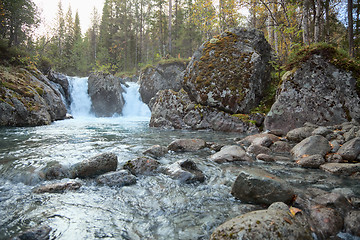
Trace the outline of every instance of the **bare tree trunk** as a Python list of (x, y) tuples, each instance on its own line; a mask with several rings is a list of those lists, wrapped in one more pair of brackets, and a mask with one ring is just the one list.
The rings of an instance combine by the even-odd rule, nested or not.
[(321, 34), (321, 4), (321, 0), (316, 0), (316, 13), (315, 20), (314, 37), (314, 42), (320, 42)]
[(303, 40), (304, 44), (308, 45), (310, 44), (309, 29), (309, 0), (304, 0), (303, 5), (303, 19), (302, 23), (303, 35)]
[(329, 42), (330, 32), (330, 23), (329, 10), (330, 0), (326, 0), (325, 3), (325, 42)]
[[(279, 51), (279, 44), (278, 46), (279, 41), (277, 28), (274, 25), (274, 48), (276, 53), (280, 52)], [(277, 6), (276, 3), (273, 3), (272, 5), (272, 9), (275, 14), (277, 10)]]
[(169, 0), (169, 9), (168, 26), (168, 47), (169, 55), (171, 55), (172, 51), (172, 0)]
[(353, 8), (353, 0), (348, 0), (348, 29), (349, 47), (349, 55), (353, 57), (354, 55), (354, 46), (353, 41), (354, 36), (353, 35), (353, 16), (352, 12)]

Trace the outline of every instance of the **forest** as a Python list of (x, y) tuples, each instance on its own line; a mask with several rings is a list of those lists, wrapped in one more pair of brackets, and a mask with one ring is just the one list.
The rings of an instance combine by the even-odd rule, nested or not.
[(2, 63), (14, 61), (20, 64), (32, 64), (44, 71), (51, 69), (70, 75), (86, 76), (93, 71), (101, 71), (118, 75), (135, 74), (147, 65), (174, 58), (189, 59), (197, 48), (205, 41), (228, 29), (238, 26), (250, 27), (262, 30), (277, 56), (277, 66), (287, 63), (290, 54), (305, 46), (319, 42), (329, 44), (343, 50), (356, 59), (360, 59), (360, 6), (358, 0), (343, 1), (339, 0), (235, 0), (106, 0), (101, 13), (94, 9), (91, 15), (91, 27), (82, 33), (79, 16), (76, 9), (67, 8), (59, 1), (52, 31), (42, 36), (35, 36), (36, 28), (40, 23), (39, 9), (32, 0), (0, 0), (0, 44)]

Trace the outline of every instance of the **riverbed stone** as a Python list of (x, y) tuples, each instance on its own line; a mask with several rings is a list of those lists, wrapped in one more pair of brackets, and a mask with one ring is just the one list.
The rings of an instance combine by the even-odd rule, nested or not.
[(202, 171), (196, 166), (195, 162), (194, 162), (190, 160), (181, 160), (172, 164), (165, 168), (165, 173), (169, 175), (171, 178), (179, 180), (181, 182), (186, 183), (203, 182), (205, 181), (205, 177)]
[(46, 185), (38, 187), (33, 190), (34, 193), (39, 193), (37, 194), (44, 193), (63, 193), (64, 191), (71, 190), (77, 190), (81, 187), (81, 183), (73, 181), (69, 181), (67, 182), (63, 182), (51, 184)]
[(200, 139), (179, 139), (175, 140), (169, 144), (168, 148), (170, 151), (181, 152), (188, 152), (197, 151), (206, 147), (206, 143), (204, 140)]
[(300, 158), (309, 156), (319, 154), (322, 156), (326, 156), (324, 155), (331, 151), (331, 147), (328, 140), (324, 137), (320, 135), (314, 135), (316, 136), (311, 136), (301, 141), (301, 142), (294, 146), (291, 152), (295, 159), (300, 159)]
[(300, 213), (293, 215), (291, 214), (287, 205), (281, 202), (275, 202), (268, 209), (255, 211), (244, 214), (230, 220), (224, 223), (215, 229), (211, 236), (210, 240), (226, 240), (235, 239), (250, 240), (279, 239), (296, 240), (300, 239), (305, 240), (312, 240), (311, 230), (309, 224), (308, 224), (304, 215)]
[(209, 157), (210, 160), (219, 163), (229, 162), (240, 161), (244, 161), (251, 162), (252, 158), (246, 154), (246, 152), (243, 147), (236, 145), (229, 145), (222, 147), (220, 151), (214, 154)]
[(360, 221), (360, 210), (352, 210), (351, 212), (350, 210), (344, 220), (344, 225), (345, 231), (355, 236), (360, 237), (360, 229), (359, 225)]
[(255, 143), (251, 144), (247, 149), (247, 152), (248, 154), (252, 154), (256, 156), (256, 155), (263, 154), (270, 154), (271, 152), (271, 150), (267, 147), (257, 144), (253, 144)]
[(149, 156), (157, 159), (162, 157), (165, 156), (166, 153), (168, 153), (168, 148), (163, 146), (158, 145), (154, 145), (152, 146), (143, 152), (144, 155), (148, 155)]
[(323, 164), (325, 163), (325, 160), (323, 156), (319, 154), (315, 154), (317, 155), (313, 155), (305, 157), (300, 158), (295, 162), (302, 167), (307, 168), (318, 168)]
[(275, 157), (268, 154), (264, 154), (262, 153), (260, 154), (259, 154), (255, 157), (259, 160), (261, 160), (267, 162), (273, 162), (275, 161)]
[(288, 142), (284, 141), (278, 141), (274, 142), (270, 147), (270, 150), (274, 152), (281, 153), (286, 153), (290, 152), (292, 148), (290, 144)]
[(160, 172), (160, 162), (155, 159), (148, 157), (144, 156), (131, 160), (127, 161), (123, 167), (123, 169), (129, 170), (132, 174), (136, 176), (143, 175), (153, 175), (159, 172)]
[(354, 163), (326, 163), (322, 165), (319, 168), (327, 172), (331, 173), (335, 175), (348, 176), (350, 176), (359, 172), (360, 172), (360, 163), (352, 164)]
[(116, 186), (118, 187), (127, 186), (131, 185), (136, 184), (136, 177), (133, 175), (127, 170), (121, 170), (119, 171), (111, 172), (101, 175), (96, 178), (96, 181), (98, 184), (110, 186)]
[(290, 141), (299, 142), (311, 136), (313, 131), (316, 130), (312, 127), (299, 127), (301, 128), (296, 128), (291, 130), (287, 133), (286, 138)]
[[(263, 142), (263, 144), (259, 144), (268, 147), (273, 143), (274, 143), (280, 140), (281, 139), (277, 136), (273, 134), (265, 133), (260, 133), (258, 134), (253, 134), (246, 137), (238, 142), (238, 144), (241, 144), (247, 146), (251, 145), (254, 142)], [(269, 140), (269, 138), (271, 140), (271, 144)]]
[(71, 175), (70, 171), (68, 167), (61, 164), (57, 162), (53, 163), (51, 163), (43, 169), (41, 171), (41, 175), (47, 180), (61, 179), (65, 178), (69, 178)]
[(312, 132), (312, 135), (320, 135), (326, 137), (328, 135), (333, 133), (333, 132), (332, 128), (323, 126), (321, 126), (317, 128)]
[(33, 228), (19, 234), (15, 237), (11, 238), (11, 240), (49, 240), (50, 238), (50, 233), (52, 230), (53, 229), (49, 226), (45, 225), (43, 226), (41, 226)]
[(115, 171), (117, 168), (118, 162), (117, 157), (115, 154), (111, 153), (103, 153), (81, 162), (72, 166), (71, 169), (72, 177), (75, 178), (77, 177), (82, 178), (89, 178), (97, 176), (108, 172)]
[(351, 204), (346, 197), (339, 193), (336, 193), (332, 192), (330, 193), (322, 194), (315, 197), (313, 200), (314, 203), (320, 205), (327, 207), (330, 207), (336, 210), (341, 214), (341, 216), (345, 217), (346, 213), (352, 209), (352, 205)]
[(282, 202), (288, 203), (292, 201), (295, 194), (293, 189), (288, 183), (276, 176), (268, 172), (261, 169), (254, 168), (241, 170), (234, 183), (232, 187), (231, 194), (236, 198), (242, 201), (247, 203), (262, 204), (269, 205), (275, 202), (281, 201)]
[(320, 205), (314, 205), (310, 210), (310, 223), (312, 227), (318, 238), (318, 239), (322, 240), (326, 240), (336, 236), (338, 232), (340, 232), (343, 228), (344, 221), (340, 214), (335, 210), (331, 208)]
[(360, 138), (358, 137), (346, 142), (343, 146), (342, 145), (338, 151), (338, 154), (344, 159), (350, 161), (355, 161), (359, 155), (360, 153)]

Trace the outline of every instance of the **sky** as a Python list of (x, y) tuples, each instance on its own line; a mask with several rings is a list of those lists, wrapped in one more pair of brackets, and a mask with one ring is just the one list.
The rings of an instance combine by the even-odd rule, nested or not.
[[(82, 32), (85, 33), (88, 28), (90, 27), (91, 23), (91, 13), (93, 12), (93, 8), (96, 7), (100, 17), (101, 16), (103, 5), (105, 0), (61, 0), (64, 13), (65, 16), (70, 4), (73, 15), (75, 17), (76, 10), (78, 10)], [(57, 13), (59, 0), (32, 0), (37, 5), (40, 10), (42, 22), (37, 31), (40, 34), (44, 34), (49, 31), (54, 24)]]

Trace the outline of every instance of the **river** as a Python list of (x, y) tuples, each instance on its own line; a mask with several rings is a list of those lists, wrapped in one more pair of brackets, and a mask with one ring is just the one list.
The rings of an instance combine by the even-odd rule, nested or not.
[[(230, 193), (231, 186), (241, 168), (256, 165), (282, 177), (297, 187), (302, 188), (310, 185), (328, 190), (343, 186), (349, 186), (348, 180), (335, 177), (318, 170), (310, 170), (297, 167), (289, 163), (272, 163), (256, 162), (252, 164), (216, 164), (207, 159), (213, 152), (207, 148), (194, 153), (169, 153), (160, 160), (161, 164), (166, 165), (182, 159), (192, 159), (204, 173), (206, 177), (205, 183), (191, 184), (183, 184), (162, 174), (151, 176), (138, 176), (136, 185), (121, 187), (98, 186), (94, 180), (78, 180), (83, 184), (79, 191), (70, 191), (60, 194), (32, 194), (33, 188), (41, 185), (59, 181), (45, 181), (42, 177), (41, 170), (57, 162), (69, 166), (104, 152), (111, 152), (117, 154), (120, 168), (127, 161), (141, 156), (143, 151), (155, 144), (166, 146), (173, 140), (181, 138), (201, 138), (207, 141), (222, 143), (233, 143), (234, 138), (244, 137), (239, 134), (203, 131), (162, 130), (148, 127), (151, 112), (139, 99), (138, 86), (131, 82), (124, 97), (126, 102), (122, 116), (115, 116), (111, 118), (95, 118), (90, 111), (91, 102), (86, 93), (87, 85), (87, 78), (71, 78), (72, 103), (70, 110), (75, 119), (57, 121), (48, 126), (28, 127), (0, 128), (0, 239), (7, 239), (27, 229), (41, 225), (47, 225), (52, 228), (51, 239), (168, 239), (208, 239), (215, 228), (222, 223), (254, 207), (237, 201)], [(355, 185), (352, 190), (359, 194), (360, 185)]]

